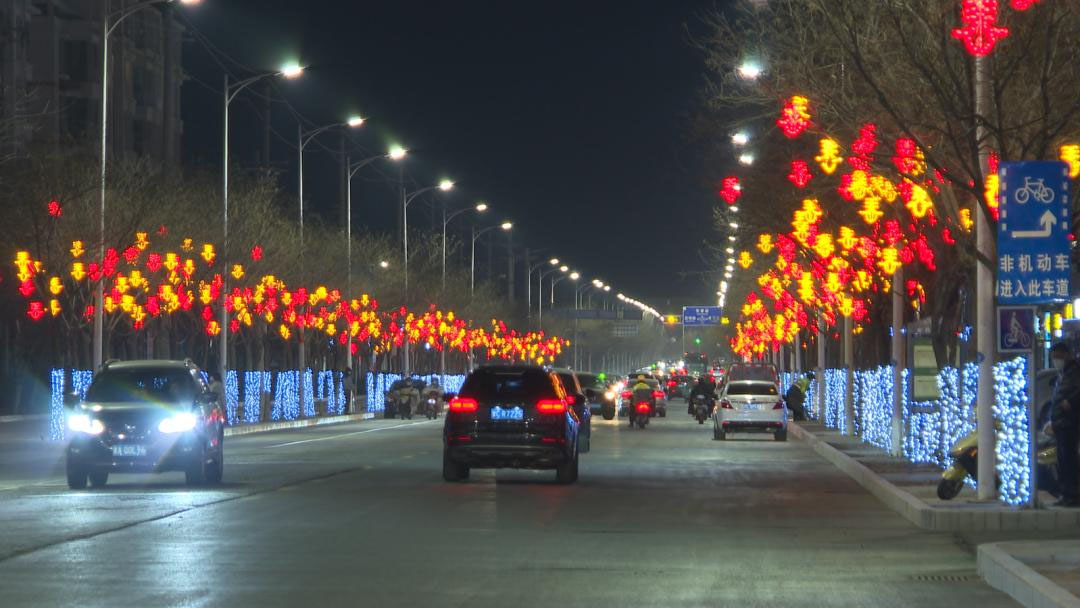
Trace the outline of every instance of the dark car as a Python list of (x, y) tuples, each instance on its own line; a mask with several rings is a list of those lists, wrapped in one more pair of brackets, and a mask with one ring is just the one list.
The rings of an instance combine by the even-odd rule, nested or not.
[(519, 365), (483, 366), (468, 375), (458, 395), (451, 397), (444, 426), (443, 478), (447, 481), (461, 481), (468, 478), (471, 468), (504, 468), (555, 469), (559, 483), (574, 483), (578, 476), (579, 435), (584, 421), (569, 403), (562, 382), (556, 374), (537, 366)]
[(592, 413), (585, 390), (577, 373), (568, 369), (552, 369), (559, 378), (567, 395), (567, 401), (581, 420), (581, 424), (579, 432), (579, 453), (586, 453), (590, 451), (591, 439), (591, 419)]
[(150, 360), (107, 363), (95, 377), (87, 391), (85, 399), (71, 405), (68, 421), (72, 436), (66, 451), (66, 469), (68, 485), (73, 489), (85, 488), (88, 480), (93, 487), (106, 485), (110, 473), (131, 473), (183, 471), (189, 485), (220, 482), (223, 474), (224, 458), (223, 444), (225, 416), (217, 394), (211, 389), (199, 368), (189, 361), (167, 361)]

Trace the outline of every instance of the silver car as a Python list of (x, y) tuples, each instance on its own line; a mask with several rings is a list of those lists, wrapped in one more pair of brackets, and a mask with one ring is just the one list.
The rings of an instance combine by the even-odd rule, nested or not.
[(726, 383), (719, 396), (719, 403), (714, 412), (714, 439), (725, 440), (730, 433), (745, 431), (764, 432), (773, 433), (776, 441), (786, 441), (787, 435), (788, 411), (780, 393), (778, 383), (767, 380), (732, 380)]

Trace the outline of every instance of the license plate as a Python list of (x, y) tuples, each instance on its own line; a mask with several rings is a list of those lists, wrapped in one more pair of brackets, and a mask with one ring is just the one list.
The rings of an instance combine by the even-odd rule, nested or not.
[(117, 457), (141, 457), (147, 455), (147, 448), (143, 445), (136, 445), (123, 444), (112, 446), (113, 455)]
[(497, 406), (490, 409), (490, 417), (492, 421), (522, 421), (524, 418), (524, 410), (520, 407), (504, 408)]
[(747, 403), (743, 405), (743, 409), (746, 410), (759, 410), (761, 409), (760, 404), (752, 403)]

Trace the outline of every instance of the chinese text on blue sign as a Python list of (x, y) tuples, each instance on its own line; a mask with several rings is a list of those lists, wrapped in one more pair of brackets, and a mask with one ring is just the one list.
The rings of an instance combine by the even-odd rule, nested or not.
[(714, 325), (719, 324), (721, 315), (719, 307), (711, 306), (689, 306), (683, 308), (683, 326), (695, 326)]
[(999, 172), (1000, 186), (1000, 219), (998, 223), (998, 279), (996, 285), (996, 296), (1000, 304), (1032, 304), (1065, 299), (1070, 296), (1069, 185), (1068, 166), (1061, 162), (1001, 163)]

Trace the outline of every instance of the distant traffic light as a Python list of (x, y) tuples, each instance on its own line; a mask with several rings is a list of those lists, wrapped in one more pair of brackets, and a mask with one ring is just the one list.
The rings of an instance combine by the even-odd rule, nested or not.
[(694, 339), (695, 345), (699, 345), (701, 344), (701, 340), (700, 338), (696, 338)]

